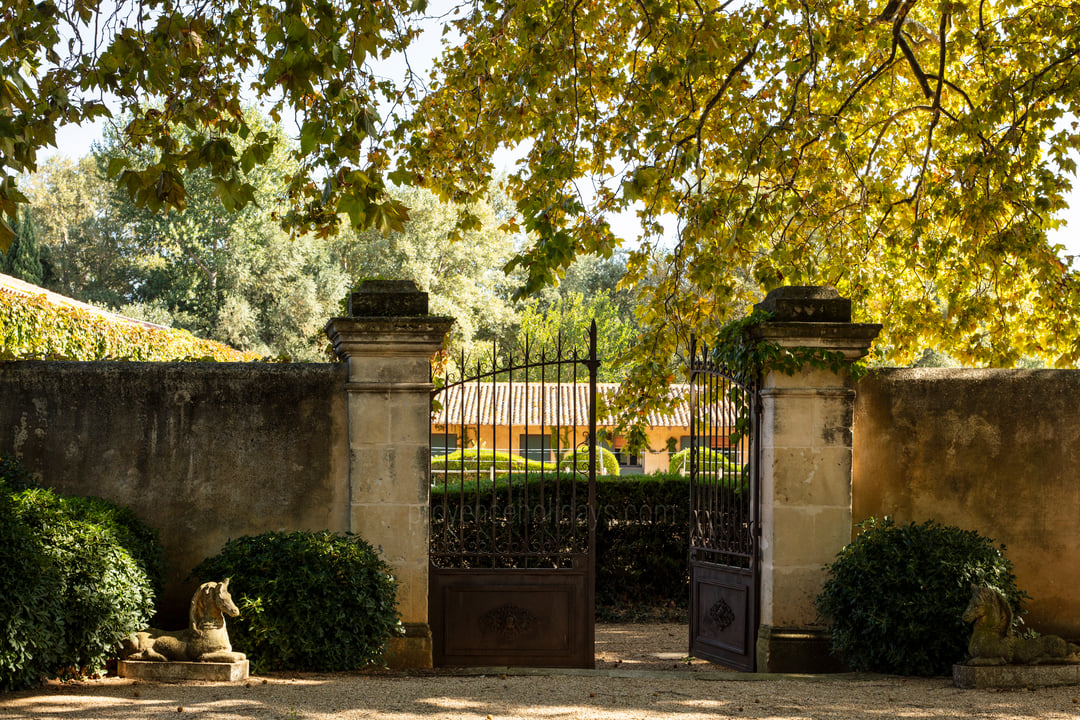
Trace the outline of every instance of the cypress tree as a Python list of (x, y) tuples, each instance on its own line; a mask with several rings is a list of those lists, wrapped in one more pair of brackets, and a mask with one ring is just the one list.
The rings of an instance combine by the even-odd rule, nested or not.
[(14, 241), (3, 258), (3, 272), (36, 285), (41, 285), (44, 277), (43, 266), (41, 260), (41, 249), (37, 236), (36, 227), (30, 214), (24, 212), (20, 216), (13, 229), (15, 233)]

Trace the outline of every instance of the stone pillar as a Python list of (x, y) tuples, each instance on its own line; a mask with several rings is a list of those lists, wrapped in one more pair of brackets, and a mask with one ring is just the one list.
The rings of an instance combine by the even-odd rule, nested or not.
[(349, 504), (349, 529), (367, 540), (394, 569), (398, 582), (398, 606), (407, 635), (391, 640), (386, 660), (393, 668), (424, 668), (432, 666), (431, 634), (428, 619), (428, 524), (431, 394), (430, 359), (438, 351), (455, 320), (427, 315), (428, 298), (410, 281), (365, 281), (350, 298), (348, 318), (333, 318), (325, 328), (337, 355), (348, 362)]
[[(762, 413), (760, 442), (761, 524), (760, 622), (757, 646), (758, 672), (829, 672), (841, 669), (828, 653), (828, 638), (813, 604), (826, 579), (824, 568), (850, 540), (852, 523), (852, 434), (855, 391), (847, 373), (807, 367), (791, 376), (775, 371), (766, 373), (761, 386)], [(785, 287), (772, 291), (757, 307), (771, 311), (773, 319), (757, 328), (760, 339), (787, 347), (805, 347), (842, 352), (850, 362), (864, 355), (881, 328), (877, 324), (851, 324), (850, 301), (839, 296), (833, 288)]]

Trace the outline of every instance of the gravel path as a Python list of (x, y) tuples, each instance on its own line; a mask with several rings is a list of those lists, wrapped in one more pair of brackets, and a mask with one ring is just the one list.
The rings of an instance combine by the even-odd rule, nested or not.
[(191, 717), (226, 720), (402, 719), (406, 718), (484, 720), (532, 719), (551, 720), (617, 720), (757, 718), (788, 720), (843, 718), (960, 718), (1034, 720), (1080, 719), (1080, 687), (1009, 691), (957, 690), (946, 678), (918, 679), (850, 675), (809, 677), (737, 675), (710, 665), (678, 658), (658, 657), (685, 648), (684, 627), (671, 626), (608, 626), (598, 628), (598, 670), (590, 671), (443, 672), (405, 676), (391, 674), (369, 675), (356, 673), (275, 675), (236, 685), (197, 683), (178, 685), (142, 683), (116, 678), (65, 684), (53, 683), (36, 690), (0, 695), (0, 718), (37, 719), (127, 719)]

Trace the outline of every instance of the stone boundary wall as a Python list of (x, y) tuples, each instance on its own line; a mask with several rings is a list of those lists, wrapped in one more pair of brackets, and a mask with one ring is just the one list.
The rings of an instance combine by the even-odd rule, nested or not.
[(1080, 639), (1080, 371), (1026, 370), (890, 369), (872, 373), (858, 383), (855, 406), (853, 457), (853, 523), (871, 516), (893, 515), (899, 522), (933, 520), (980, 532), (1007, 546), (1007, 555), (1015, 565), (1019, 585), (1031, 595), (1026, 623), (1040, 632)]
[(311, 529), (349, 530), (350, 517), (346, 368), (344, 364), (287, 364), (74, 362), (27, 361), (0, 363), (0, 455), (13, 455), (45, 480), (45, 484), (67, 494), (96, 495), (132, 507), (142, 520), (159, 530), (169, 565), (169, 576), (159, 621), (168, 627), (185, 625), (193, 584), (184, 579), (200, 559), (215, 554), (228, 538), (268, 531)]

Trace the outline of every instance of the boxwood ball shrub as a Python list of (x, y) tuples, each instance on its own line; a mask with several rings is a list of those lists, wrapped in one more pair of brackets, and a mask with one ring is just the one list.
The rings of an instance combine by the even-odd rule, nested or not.
[(68, 511), (73, 518), (90, 523), (104, 529), (114, 537), (117, 543), (127, 551), (148, 577), (155, 598), (159, 597), (164, 586), (167, 568), (164, 556), (164, 549), (159, 539), (157, 530), (143, 523), (131, 508), (116, 505), (102, 498), (76, 496), (63, 499)]
[[(563, 472), (575, 472), (587, 474), (589, 465), (589, 446), (584, 444), (566, 452), (561, 459), (559, 465), (559, 470)], [(597, 449), (597, 475), (612, 476), (620, 476), (620, 467), (617, 459), (613, 452), (599, 445)]]
[(281, 670), (342, 671), (380, 663), (389, 637), (403, 632), (396, 607), (396, 585), (390, 567), (378, 558), (372, 546), (358, 536), (348, 533), (298, 531), (247, 536), (228, 541), (220, 553), (201, 562), (192, 573), (201, 583), (231, 578), (229, 589), (240, 610), (240, 616), (227, 620), (233, 649), (247, 654), (256, 671)]
[[(741, 467), (729, 459), (721, 452), (705, 447), (699, 447), (698, 452), (698, 462), (705, 472), (715, 472), (720, 471), (726, 474), (738, 474)], [(674, 474), (690, 472), (690, 456), (691, 448), (686, 448), (670, 455), (668, 472)]]
[(146, 627), (154, 609), (154, 587), (142, 557), (160, 557), (160, 546), (153, 547), (157, 537), (130, 513), (103, 500), (61, 496), (47, 489), (31, 487), (16, 491), (0, 480), (0, 688), (11, 689), (32, 685), (47, 677), (97, 673), (114, 653), (119, 638)]
[(862, 523), (857, 537), (839, 553), (835, 561), (827, 566), (828, 578), (817, 602), (817, 608), (830, 625), (832, 651), (854, 670), (925, 676), (949, 674), (954, 663), (964, 660), (971, 629), (961, 618), (970, 598), (972, 584), (991, 585), (1004, 593), (1018, 618), (1025, 595), (1017, 586), (1010, 561), (1004, 556), (1004, 549), (978, 533), (932, 522), (897, 525), (889, 517), (879, 520), (872, 518)]

